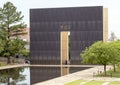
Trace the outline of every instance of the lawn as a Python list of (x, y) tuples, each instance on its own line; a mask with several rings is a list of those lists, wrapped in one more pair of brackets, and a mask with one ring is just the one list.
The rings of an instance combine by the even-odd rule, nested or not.
[[(90, 81), (84, 80), (75, 80), (77, 81), (70, 82), (64, 85), (80, 85), (78, 84), (86, 85), (102, 85), (103, 83), (110, 82), (109, 84), (107, 85), (120, 85), (120, 82), (116, 81), (111, 82), (111, 81), (98, 81), (94, 80)], [(83, 83), (84, 83), (85, 84), (83, 84)]]
[(102, 81), (93, 81), (95, 80), (88, 82), (83, 85), (101, 85), (106, 82)]
[(114, 81), (115, 82), (112, 82), (108, 85), (120, 85), (120, 82)]
[(78, 80), (71, 82), (64, 85), (77, 85), (81, 83), (81, 82), (85, 82), (85, 80)]
[(1, 66), (5, 66), (8, 65), (4, 62), (0, 62), (0, 68)]

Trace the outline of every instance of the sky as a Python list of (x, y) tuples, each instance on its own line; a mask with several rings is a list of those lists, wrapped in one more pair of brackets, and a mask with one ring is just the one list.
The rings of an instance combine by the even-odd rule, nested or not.
[(12, 2), (17, 8), (18, 11), (22, 11), (22, 15), (24, 15), (24, 19), (22, 20), (29, 26), (27, 27), (31, 27), (29, 25), (29, 10), (33, 8), (53, 8), (68, 7), (77, 7), (92, 6), (103, 6), (104, 8), (108, 8), (108, 31), (109, 29), (108, 33), (110, 38), (110, 33), (113, 32), (115, 33), (116, 37), (120, 39), (120, 0), (0, 0), (0, 7), (2, 7), (4, 3), (6, 3), (8, 1)]

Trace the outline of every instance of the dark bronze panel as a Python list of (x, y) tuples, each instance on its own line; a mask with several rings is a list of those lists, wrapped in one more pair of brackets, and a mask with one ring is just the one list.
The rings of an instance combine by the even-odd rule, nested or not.
[[(80, 55), (80, 54), (85, 48), (89, 46), (96, 41), (101, 40), (103, 40), (103, 8), (102, 6), (99, 6), (95, 7), (83, 7), (57, 8), (39, 9), (31, 9), (30, 12), (30, 35), (31, 43), (30, 41), (31, 59), (31, 64), (60, 64), (60, 32), (63, 31), (70, 31), (70, 58), (71, 64), (80, 64), (79, 60), (80, 61), (81, 60)], [(37, 62), (32, 62), (34, 61), (39, 61)], [(31, 57), (35, 57), (35, 59), (33, 58)]]
[[(77, 7), (61, 8), (53, 8), (43, 9), (45, 8), (41, 9), (31, 9), (30, 12), (31, 16), (35, 16), (30, 18), (32, 19), (30, 21), (35, 23), (42, 22), (59, 22), (63, 21), (61, 22), (68, 21), (91, 21), (98, 20), (102, 20), (101, 16), (102, 18), (102, 15), (101, 14), (103, 9), (102, 8), (101, 6), (96, 6), (98, 7)], [(39, 15), (39, 19), (38, 17)]]
[[(60, 32), (63, 31), (70, 31), (70, 64), (75, 65), (81, 64), (81, 60), (80, 54), (85, 48), (89, 46), (95, 42), (99, 40), (103, 40), (103, 7), (101, 6), (96, 6), (92, 7), (77, 7), (59, 8), (55, 8), (37, 9), (30, 9), (30, 50), (31, 64), (44, 64), (49, 65), (54, 64), (60, 64), (60, 46)], [(60, 75), (60, 69), (56, 69), (59, 70), (58, 73), (59, 74), (54, 74), (54, 77)], [(74, 69), (70, 69), (70, 72), (74, 72), (76, 70)], [(42, 75), (44, 69), (43, 70), (41, 69), (42, 70), (40, 75)], [(41, 79), (42, 82), (45, 79)], [(77, 70), (79, 70), (78, 68)], [(49, 75), (49, 71), (48, 72)], [(36, 77), (35, 79), (37, 79)], [(45, 68), (46, 69), (48, 68)], [(49, 67), (48, 69), (49, 70)], [(47, 77), (47, 74), (46, 75)]]

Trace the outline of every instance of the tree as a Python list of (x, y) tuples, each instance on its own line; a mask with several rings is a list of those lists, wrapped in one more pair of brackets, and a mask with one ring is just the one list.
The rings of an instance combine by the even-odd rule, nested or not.
[(109, 43), (104, 43), (101, 41), (94, 43), (93, 45), (88, 48), (84, 49), (86, 50), (82, 52), (81, 55), (81, 56), (83, 60), (82, 62), (88, 64), (97, 64), (104, 65), (104, 72), (105, 74), (104, 75), (106, 76), (106, 65), (108, 65), (110, 61), (110, 57), (111, 53), (110, 55), (111, 50), (107, 50), (109, 49), (108, 44)]
[[(3, 43), (4, 41), (4, 51), (1, 52), (3, 56), (7, 57), (8, 59), (8, 63), (10, 63), (10, 56), (16, 56), (14, 55), (18, 52), (19, 54), (19, 51), (23, 48), (25, 47), (20, 47), (19, 49), (17, 48), (18, 49), (17, 52), (11, 51), (13, 46), (14, 49), (17, 45), (17, 42), (16, 44), (15, 46), (15, 41), (16, 42), (18, 41), (19, 43), (23, 43), (18, 38), (19, 35), (23, 35), (27, 33), (24, 32), (24, 29), (26, 26), (27, 25), (22, 22), (23, 16), (21, 14), (21, 10), (20, 12), (16, 10), (18, 9), (10, 2), (6, 2), (3, 6), (4, 7), (0, 8), (0, 34), (1, 32), (0, 37), (2, 40)], [(14, 45), (11, 44), (13, 44), (14, 42)], [(19, 44), (18, 46), (20, 46)]]
[(116, 36), (114, 32), (111, 32), (110, 42), (111, 41), (115, 41), (116, 40)]
[(109, 49), (111, 49), (111, 53), (110, 51), (111, 57), (109, 58), (111, 58), (110, 62), (113, 66), (114, 70), (115, 73), (116, 71), (116, 66), (120, 61), (120, 41), (113, 41), (109, 43)]
[(93, 45), (88, 48), (87, 48), (82, 52), (81, 56), (83, 60), (83, 63), (96, 64), (100, 64), (104, 65), (104, 71), (106, 77), (106, 65), (108, 64), (112, 64), (114, 69), (114, 73), (116, 70), (116, 64), (119, 64), (120, 60), (120, 41), (115, 41), (104, 43), (99, 41), (99, 42), (94, 43)]

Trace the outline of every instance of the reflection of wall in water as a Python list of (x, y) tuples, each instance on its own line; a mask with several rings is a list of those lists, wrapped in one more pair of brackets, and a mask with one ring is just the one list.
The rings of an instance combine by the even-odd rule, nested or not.
[(92, 67), (71, 67), (69, 73), (73, 73), (79, 71), (91, 68)]
[(30, 69), (31, 81), (31, 85), (35, 83), (37, 83), (50, 79), (57, 77), (59, 77), (61, 75), (60, 71), (60, 67), (31, 67)]

